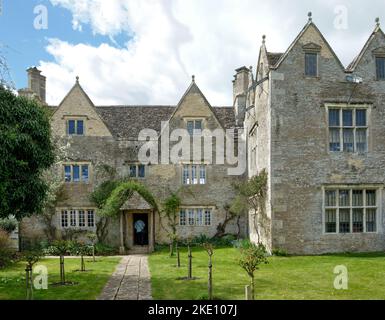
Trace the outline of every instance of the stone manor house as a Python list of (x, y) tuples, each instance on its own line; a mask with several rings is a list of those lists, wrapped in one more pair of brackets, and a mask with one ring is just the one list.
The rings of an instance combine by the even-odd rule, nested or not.
[[(232, 184), (254, 176), (265, 169), (268, 174), (268, 195), (263, 219), (252, 212), (228, 225), (226, 233), (250, 236), (253, 241), (262, 241), (270, 249), (279, 248), (295, 254), (317, 254), (333, 252), (385, 250), (384, 218), (385, 150), (385, 36), (377, 19), (375, 28), (362, 50), (349, 66), (344, 67), (309, 15), (309, 21), (284, 54), (267, 51), (265, 36), (262, 43), (256, 69), (243, 67), (237, 69), (234, 81), (233, 107), (211, 106), (194, 80), (176, 106), (95, 106), (81, 86), (78, 79), (67, 95), (58, 106), (52, 106), (52, 133), (63, 154), (61, 161), (51, 172), (65, 183), (66, 199), (57, 205), (55, 223), (58, 231), (73, 230), (96, 230), (97, 208), (90, 201), (89, 196), (96, 186), (107, 179), (110, 167), (118, 177), (130, 177), (144, 183), (158, 199), (164, 199), (172, 192), (181, 191), (182, 206), (180, 211), (178, 231), (182, 239), (200, 235), (215, 236), (218, 224), (224, 221), (230, 204), (236, 193)], [(244, 175), (233, 176), (228, 174), (229, 164), (212, 164), (196, 158), (182, 159), (178, 164), (144, 163), (138, 162), (138, 151), (143, 144), (138, 138), (140, 130), (150, 128), (160, 136), (163, 122), (169, 121), (169, 127), (186, 129), (191, 137), (200, 136), (204, 129), (233, 129), (244, 134), (240, 140), (230, 133), (225, 139), (245, 142), (247, 153), (247, 169)], [(151, 251), (156, 243), (167, 243), (167, 231), (151, 206), (136, 193), (121, 209), (121, 215), (109, 225), (108, 243), (123, 249), (145, 248)], [(45, 102), (45, 79), (36, 68), (29, 68), (29, 88), (20, 91), (21, 95), (34, 96)], [(42, 234), (39, 219), (35, 217), (24, 221), (19, 232), (25, 237)]]

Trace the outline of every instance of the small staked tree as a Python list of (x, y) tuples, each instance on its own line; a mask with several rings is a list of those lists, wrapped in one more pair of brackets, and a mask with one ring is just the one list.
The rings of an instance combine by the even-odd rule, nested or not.
[(65, 273), (65, 256), (68, 252), (68, 244), (66, 241), (60, 240), (54, 242), (54, 246), (56, 249), (56, 251), (60, 258), (60, 283), (61, 285), (65, 285), (66, 284)]
[(94, 233), (90, 233), (86, 235), (91, 242), (91, 248), (92, 252), (93, 262), (96, 262), (95, 251), (95, 247), (97, 239), (97, 235)]
[(212, 261), (212, 257), (214, 253), (213, 248), (214, 247), (210, 244), (205, 244), (204, 247), (207, 252), (209, 257), (208, 272), (208, 300), (213, 300), (213, 294), (212, 277), (212, 266), (213, 268)]
[(193, 255), (192, 257), (192, 252), (191, 247), (189, 242), (188, 247), (188, 275), (187, 279), (190, 280), (194, 279), (193, 278), (192, 273), (192, 261)]
[(265, 247), (261, 244), (258, 245), (252, 244), (247, 248), (241, 249), (241, 257), (239, 261), (239, 265), (246, 271), (250, 279), (251, 299), (254, 300), (255, 298), (255, 273), (259, 268), (260, 264), (268, 264), (267, 255), (267, 251)]
[(164, 202), (163, 207), (163, 212), (165, 216), (167, 219), (168, 226), (170, 231), (169, 233), (170, 245), (170, 256), (171, 258), (174, 254), (174, 248), (176, 245), (178, 238), (177, 230), (178, 222), (178, 217), (179, 211), (181, 204), (181, 200), (177, 194), (176, 193), (172, 193), (170, 197), (168, 197)]
[(25, 252), (24, 252), (23, 256), (26, 262), (27, 262), (25, 272), (26, 270), (26, 300), (33, 300), (33, 266), (39, 261), (43, 254), (42, 254), (41, 250), (36, 250)]

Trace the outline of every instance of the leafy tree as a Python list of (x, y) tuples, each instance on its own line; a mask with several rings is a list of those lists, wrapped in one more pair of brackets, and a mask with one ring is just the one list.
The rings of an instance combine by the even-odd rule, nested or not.
[(6, 218), (12, 215), (18, 220), (36, 213), (41, 213), (46, 199), (48, 187), (42, 176), (43, 172), (51, 166), (54, 162), (54, 148), (51, 141), (50, 126), (48, 115), (44, 108), (36, 102), (16, 95), (0, 86), (0, 200), (0, 218)]
[(253, 215), (254, 219), (253, 223), (258, 239), (258, 243), (262, 243), (260, 228), (261, 226), (265, 225), (266, 219), (267, 219), (266, 215), (265, 204), (266, 200), (267, 188), (268, 177), (267, 173), (264, 169), (260, 174), (253, 177), (247, 181), (239, 184), (235, 185), (238, 194), (233, 203), (230, 209), (231, 213), (232, 212), (240, 213), (246, 210), (250, 210), (250, 209), (254, 211)]
[(177, 229), (178, 223), (178, 215), (181, 204), (181, 200), (179, 196), (175, 193), (173, 193), (164, 201), (163, 208), (163, 214), (166, 216), (168, 225), (170, 229), (169, 235), (170, 243), (170, 256), (173, 256), (174, 250), (174, 245), (177, 243), (178, 239)]
[(239, 264), (247, 273), (250, 278), (251, 292), (251, 296), (253, 301), (255, 298), (255, 273), (259, 268), (260, 264), (268, 264), (267, 256), (267, 252), (265, 246), (261, 244), (256, 245), (251, 243), (249, 247), (241, 250), (241, 259), (239, 260)]

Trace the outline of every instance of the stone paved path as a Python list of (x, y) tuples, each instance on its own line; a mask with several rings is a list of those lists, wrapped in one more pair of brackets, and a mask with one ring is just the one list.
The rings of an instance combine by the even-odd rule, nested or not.
[(123, 257), (117, 268), (107, 283), (101, 294), (97, 300), (152, 300), (150, 274), (148, 266), (148, 257), (145, 255), (132, 255)]

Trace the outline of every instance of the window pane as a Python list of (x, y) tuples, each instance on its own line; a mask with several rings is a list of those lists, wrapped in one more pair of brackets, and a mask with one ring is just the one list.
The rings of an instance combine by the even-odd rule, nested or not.
[(190, 226), (194, 226), (195, 222), (194, 211), (193, 209), (189, 209), (188, 212), (188, 216), (189, 224)]
[(350, 207), (350, 191), (348, 190), (340, 190), (339, 193), (339, 206), (342, 207)]
[(326, 210), (326, 214), (325, 219), (326, 226), (325, 227), (326, 233), (336, 233), (337, 229), (336, 218), (336, 210)]
[(143, 165), (139, 165), (138, 168), (138, 175), (140, 178), (144, 178), (145, 176), (145, 166)]
[(356, 126), (360, 126), (364, 127), (367, 126), (367, 122), (366, 115), (367, 111), (364, 109), (358, 109), (360, 110), (356, 110)]
[(76, 212), (75, 210), (71, 210), (70, 213), (70, 226), (72, 227), (76, 227), (77, 225)]
[(363, 225), (364, 216), (363, 209), (354, 209), (353, 212), (353, 233), (362, 233), (364, 230), (364, 223)]
[(199, 209), (197, 210), (196, 221), (196, 225), (198, 226), (202, 226), (203, 224), (203, 209)]
[(68, 226), (68, 216), (67, 211), (62, 211), (61, 214), (61, 227), (63, 228), (67, 228)]
[(197, 167), (198, 166), (194, 165), (192, 167), (192, 184), (196, 185), (197, 183), (198, 185), (197, 171)]
[(71, 166), (65, 166), (65, 182), (71, 182)]
[(73, 168), (73, 181), (76, 182), (80, 182), (80, 166), (78, 165), (74, 165)]
[(350, 233), (350, 210), (345, 209), (341, 209), (339, 213), (340, 233)]
[(94, 211), (92, 210), (88, 210), (88, 227), (94, 227), (95, 225), (95, 218)]
[(189, 165), (188, 167), (187, 165), (183, 167), (183, 184), (186, 185), (190, 184), (189, 171)]
[(86, 226), (85, 221), (85, 212), (82, 210), (80, 210), (79, 213), (79, 227), (84, 227)]
[(358, 207), (363, 206), (363, 191), (361, 190), (353, 190), (353, 205), (354, 207)]
[(200, 167), (200, 183), (201, 185), (206, 184), (206, 166), (202, 165)]
[(344, 151), (347, 152), (354, 152), (354, 130), (352, 129), (344, 129), (343, 131), (343, 135)]
[(136, 178), (137, 176), (137, 166), (135, 165), (131, 165), (130, 168), (130, 177), (132, 178)]
[(306, 53), (305, 56), (305, 75), (308, 76), (317, 76), (317, 54), (315, 53)]
[(377, 78), (379, 80), (385, 80), (385, 58), (381, 57), (377, 57), (379, 58), (376, 58), (376, 62)]
[(211, 211), (210, 209), (206, 209), (205, 212), (205, 226), (210, 226), (211, 224)]
[(325, 202), (326, 207), (335, 207), (337, 206), (336, 195), (336, 191), (326, 191), (325, 196), (326, 204)]
[(191, 137), (194, 133), (194, 121), (188, 121), (187, 124), (187, 129), (190, 136), (191, 134)]
[(197, 134), (201, 134), (202, 130), (202, 122), (201, 120), (197, 120), (196, 122), (195, 120), (195, 132), (193, 133)]
[(186, 224), (186, 212), (185, 210), (181, 210), (180, 213), (179, 221), (181, 226), (185, 226)]
[(329, 112), (329, 127), (339, 127), (340, 125), (340, 110), (338, 109), (330, 109)]
[(376, 191), (374, 190), (367, 190), (366, 193), (366, 206), (374, 206), (378, 205), (376, 203)]
[(356, 138), (357, 152), (366, 152), (367, 150), (367, 130), (365, 129), (357, 129), (356, 132)]
[(84, 182), (88, 182), (89, 180), (89, 169), (88, 165), (82, 165), (82, 181)]
[(77, 123), (77, 135), (83, 135), (84, 133), (84, 121), (82, 120), (78, 120)]
[(376, 224), (377, 219), (376, 216), (378, 215), (376, 214), (377, 210), (375, 209), (367, 209), (366, 212), (366, 226), (367, 232), (377, 232), (377, 222)]
[(353, 111), (351, 110), (343, 110), (343, 126), (346, 127), (352, 127), (353, 125)]
[(75, 133), (75, 120), (69, 120), (68, 123), (68, 134), (70, 135), (74, 135)]
[(341, 151), (340, 134), (340, 129), (330, 129), (329, 135), (330, 139), (330, 151), (334, 152), (338, 152)]

